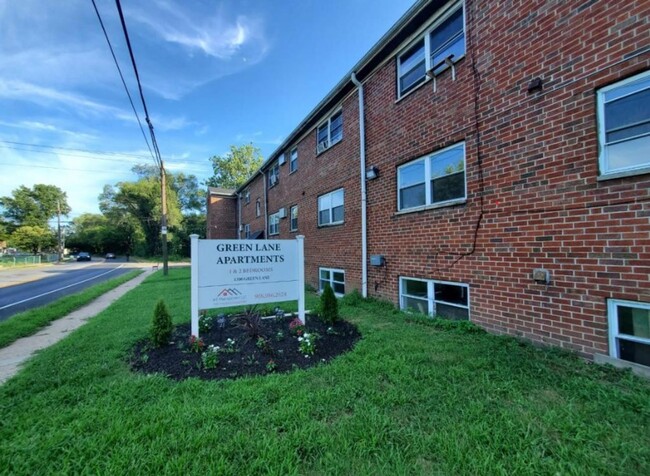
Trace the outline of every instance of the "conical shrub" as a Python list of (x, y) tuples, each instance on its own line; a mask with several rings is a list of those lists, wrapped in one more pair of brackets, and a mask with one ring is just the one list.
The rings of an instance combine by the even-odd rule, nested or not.
[(171, 316), (164, 301), (160, 299), (157, 304), (154, 311), (151, 333), (151, 338), (155, 346), (160, 347), (169, 343), (171, 339), (173, 327)]
[(323, 289), (320, 300), (320, 317), (323, 322), (332, 326), (338, 319), (338, 303), (333, 290), (329, 284), (326, 284)]

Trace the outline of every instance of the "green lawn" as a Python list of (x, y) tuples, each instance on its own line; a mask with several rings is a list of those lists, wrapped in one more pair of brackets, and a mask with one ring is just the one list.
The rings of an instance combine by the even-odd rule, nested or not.
[(17, 314), (4, 321), (0, 322), (0, 348), (7, 346), (20, 338), (34, 334), (49, 323), (66, 315), (84, 306), (98, 297), (141, 274), (142, 270), (135, 270), (113, 279), (96, 285), (80, 292), (60, 299), (51, 304)]
[(0, 471), (9, 474), (312, 474), (316, 475), (471, 474), (650, 474), (650, 384), (630, 374), (587, 364), (574, 357), (555, 351), (540, 350), (508, 338), (491, 336), (468, 326), (432, 326), (394, 311), (382, 303), (363, 302), (355, 307), (343, 305), (340, 312), (358, 325), (364, 336), (354, 350), (331, 363), (295, 373), (217, 382), (190, 380), (178, 383), (161, 376), (133, 375), (125, 362), (132, 343), (146, 335), (156, 301), (163, 296), (177, 323), (189, 321), (189, 269), (171, 269), (168, 278), (158, 272), (62, 342), (38, 354), (19, 375), (0, 388)]

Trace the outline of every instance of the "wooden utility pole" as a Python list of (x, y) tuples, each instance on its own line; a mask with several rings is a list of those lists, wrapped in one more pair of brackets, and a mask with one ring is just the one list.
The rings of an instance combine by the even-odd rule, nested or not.
[(162, 209), (161, 226), (162, 242), (163, 264), (163, 273), (166, 277), (168, 274), (168, 257), (167, 234), (167, 205), (166, 182), (166, 176), (163, 163), (161, 160), (161, 179)]

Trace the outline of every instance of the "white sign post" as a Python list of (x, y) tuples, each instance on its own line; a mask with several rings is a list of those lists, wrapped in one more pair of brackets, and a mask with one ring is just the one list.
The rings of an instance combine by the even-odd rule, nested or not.
[(191, 334), (199, 337), (199, 309), (205, 309), (293, 300), (298, 300), (299, 319), (305, 324), (304, 267), (304, 236), (299, 236), (294, 240), (200, 240), (197, 235), (191, 235)]

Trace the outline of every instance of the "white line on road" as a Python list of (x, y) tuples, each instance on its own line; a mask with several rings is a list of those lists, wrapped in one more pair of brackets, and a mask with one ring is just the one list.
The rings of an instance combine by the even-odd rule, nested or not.
[(99, 275), (63, 287), (35, 296), (13, 303), (0, 307), (0, 311), (32, 300), (37, 299), (41, 297), (73, 287), (98, 278), (105, 275), (110, 273), (124, 266), (125, 265), (119, 265), (119, 266)]

